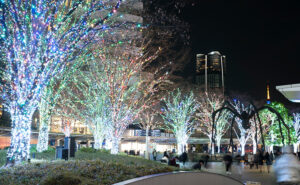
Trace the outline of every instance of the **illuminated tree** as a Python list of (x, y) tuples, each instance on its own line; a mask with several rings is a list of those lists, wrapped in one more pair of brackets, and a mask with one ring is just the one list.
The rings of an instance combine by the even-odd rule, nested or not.
[(5, 62), (5, 68), (1, 71), (3, 82), (1, 85), (2, 97), (11, 115), (12, 123), (12, 130), (11, 143), (7, 156), (9, 164), (27, 159), (29, 155), (32, 113), (36, 110), (42, 93), (51, 78), (63, 70), (66, 63), (72, 62), (75, 58), (83, 52), (95, 35), (105, 29), (104, 24), (120, 6), (121, 0), (100, 2), (101, 1), (71, 1), (67, 0), (49, 1), (44, 0), (38, 1), (20, 1), (2, 0), (0, 3), (0, 45), (1, 60)]
[[(273, 148), (275, 139), (275, 136), (272, 129), (271, 131), (270, 128), (275, 124), (279, 124), (274, 122), (277, 120), (277, 116), (273, 113), (266, 109), (259, 112), (259, 114), (262, 124), (264, 133), (264, 137), (268, 137), (266, 139), (266, 144), (269, 145), (271, 151), (273, 152)], [(256, 147), (257, 144), (255, 140), (255, 127), (256, 126), (252, 125), (251, 130), (251, 136), (253, 143), (253, 153), (256, 153), (257, 148)], [(261, 137), (261, 133), (259, 132), (257, 132), (257, 139), (258, 141)], [(257, 124), (257, 128), (259, 131), (259, 129)]]
[(159, 75), (149, 79), (144, 77), (143, 69), (154, 59), (159, 51), (153, 52), (144, 50), (144, 45), (148, 43), (136, 35), (136, 38), (128, 41), (126, 37), (121, 40), (115, 40), (118, 38), (111, 38), (109, 44), (105, 44), (101, 49), (93, 51), (94, 60), (89, 61), (81, 70), (77, 77), (72, 78), (74, 79), (72, 85), (74, 90), (70, 91), (73, 95), (69, 94), (68, 96), (73, 97), (74, 107), (79, 110), (74, 112), (85, 112), (86, 115), (78, 114), (82, 118), (86, 120), (90, 117), (92, 126), (99, 128), (97, 133), (105, 136), (106, 141), (112, 142), (111, 154), (118, 154), (120, 140), (127, 126), (135, 121), (138, 115), (156, 91), (160, 82), (164, 80), (164, 77)]
[(146, 147), (145, 158), (148, 159), (149, 159), (149, 141), (150, 143), (149, 131), (156, 128), (160, 126), (160, 122), (157, 119), (159, 113), (158, 112), (155, 108), (156, 107), (146, 107), (148, 108), (144, 108), (144, 110), (140, 113), (139, 117), (140, 123), (141, 128), (145, 130), (146, 130)]
[[(208, 137), (210, 141), (210, 143), (214, 143), (212, 141), (212, 128), (213, 122), (212, 117), (212, 113), (218, 109), (221, 108), (224, 102), (224, 97), (222, 92), (216, 91), (211, 91), (213, 90), (210, 91), (201, 93), (198, 99), (199, 109), (198, 109), (195, 117), (199, 123), (199, 127), (200, 131)], [(220, 153), (220, 151), (221, 139), (228, 129), (228, 120), (231, 116), (227, 113), (224, 113), (226, 114), (217, 115), (218, 119), (216, 123), (215, 132), (215, 136), (218, 148), (218, 153)], [(212, 154), (214, 154), (214, 145), (211, 150), (212, 150)]]
[(60, 97), (61, 93), (65, 87), (66, 87), (69, 82), (70, 78), (74, 72), (78, 71), (77, 70), (81, 65), (82, 61), (87, 60), (82, 57), (86, 55), (82, 55), (75, 61), (73, 63), (66, 66), (64, 71), (50, 80), (49, 84), (45, 87), (41, 95), (41, 99), (38, 105), (38, 107), (40, 115), (39, 136), (38, 135), (37, 151), (40, 152), (44, 151), (48, 149), (48, 139), (51, 120), (51, 117), (53, 113), (55, 107)]
[(62, 133), (64, 133), (65, 137), (70, 137), (71, 133), (73, 133), (73, 129), (71, 120), (62, 116), (61, 119), (61, 121), (62, 125), (61, 123), (62, 128), (61, 129)]
[[(291, 116), (289, 115), (288, 110), (282, 103), (276, 102), (272, 102), (272, 103), (267, 106), (269, 106), (275, 109), (280, 114), (284, 121), (286, 123), (290, 130), (291, 144), (293, 144), (297, 142), (297, 138), (294, 127), (293, 126), (293, 120)], [(282, 144), (282, 138), (280, 133), (280, 129), (279, 125), (278, 120), (274, 120), (276, 121), (271, 125), (269, 134), (270, 133), (272, 133), (274, 138), (273, 137), (274, 141), (272, 142), (269, 141), (271, 140), (267, 140), (267, 143), (281, 146)], [(282, 131), (285, 145), (286, 144), (288, 144), (288, 132), (286, 128), (285, 127), (281, 127)]]
[[(153, 60), (156, 58), (158, 50), (153, 54), (149, 55), (148, 51), (143, 50), (144, 47), (137, 48), (137, 43), (133, 42), (132, 43), (123, 47), (116, 47), (108, 54), (101, 55), (103, 70), (105, 74), (103, 78), (104, 82), (108, 83), (108, 96), (110, 104), (112, 133), (109, 134), (113, 147), (111, 151), (112, 154), (116, 154), (119, 150), (119, 142), (127, 126), (135, 121), (140, 112), (145, 108), (144, 105), (147, 105), (151, 98), (155, 93), (161, 82), (164, 81), (164, 75), (154, 76), (151, 81), (143, 77), (143, 68)], [(140, 46), (144, 46), (143, 42)]]
[(66, 94), (62, 93), (64, 91), (62, 91), (56, 103), (55, 108), (53, 111), (53, 115), (59, 116), (61, 120), (61, 127), (60, 129), (63, 134), (64, 132), (65, 137), (70, 137), (70, 136), (73, 132), (72, 121), (77, 119), (75, 118), (78, 118), (74, 116), (74, 110), (72, 109), (68, 106), (68, 101), (69, 103), (70, 99), (68, 99)]
[(216, 123), (216, 127), (215, 132), (216, 140), (218, 149), (218, 153), (222, 152), (221, 151), (220, 149), (221, 145), (221, 140), (222, 138), (226, 133), (229, 127), (228, 122), (229, 121), (231, 116), (229, 116), (231, 115), (227, 113), (222, 115), (221, 115)]
[(66, 95), (65, 101), (62, 102), (72, 109), (73, 113), (72, 117), (75, 117), (79, 119), (84, 121), (89, 128), (93, 135), (95, 144), (94, 147), (96, 149), (101, 149), (104, 138), (108, 135), (110, 130), (111, 130), (109, 122), (111, 117), (110, 113), (110, 103), (108, 97), (108, 88), (107, 83), (103, 83), (101, 79), (103, 75), (103, 69), (97, 61), (89, 62), (89, 66), (85, 66), (85, 70), (81, 70), (76, 74), (72, 76), (72, 83), (66, 91), (64, 92)]
[[(251, 119), (250, 122), (251, 122), (251, 126), (249, 131), (251, 140), (252, 140), (253, 150), (253, 154), (256, 154), (257, 150), (257, 146), (256, 139), (257, 139), (258, 142), (260, 140), (261, 136), (258, 120)], [(262, 125), (263, 133), (264, 134), (268, 132), (271, 125), (270, 122), (266, 122), (262, 121)], [(275, 120), (269, 120), (273, 122)], [(256, 125), (255, 123), (254, 121), (256, 121)], [(267, 113), (270, 114), (270, 112)], [(263, 110), (264, 111), (267, 109)], [(255, 139), (256, 136), (257, 138)]]
[(195, 126), (195, 120), (193, 119), (193, 115), (194, 115), (197, 108), (197, 105), (192, 91), (188, 94), (182, 94), (180, 90), (178, 88), (175, 92), (171, 92), (169, 96), (164, 102), (166, 106), (166, 107), (161, 115), (163, 117), (165, 124), (166, 128), (172, 131), (174, 134), (176, 138), (177, 144), (177, 151), (178, 155), (182, 154), (189, 138), (193, 131)]
[[(239, 142), (241, 146), (241, 155), (244, 156), (245, 154), (245, 146), (247, 142), (251, 135), (248, 129), (243, 128), (242, 121), (242, 120), (237, 117), (236, 116), (235, 120), (237, 124), (238, 131), (236, 131), (236, 128), (233, 128), (234, 131)], [(231, 104), (240, 115), (243, 111), (250, 112), (252, 108), (251, 106), (247, 106), (244, 104), (239, 100), (234, 99), (234, 100), (230, 102)], [(254, 122), (249, 122), (252, 123)]]

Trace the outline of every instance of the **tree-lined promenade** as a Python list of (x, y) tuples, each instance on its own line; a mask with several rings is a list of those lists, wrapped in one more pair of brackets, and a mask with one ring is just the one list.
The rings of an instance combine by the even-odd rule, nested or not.
[[(108, 184), (121, 181), (125, 179), (156, 173), (178, 170), (149, 160), (149, 154), (156, 150), (150, 150), (149, 132), (155, 128), (173, 134), (176, 140), (176, 154), (169, 162), (176, 166), (176, 157), (187, 158), (188, 139), (198, 130), (207, 137), (210, 154), (220, 153), (222, 140), (225, 134), (230, 132), (230, 144), (233, 145), (233, 138), (236, 138), (241, 148), (240, 155), (246, 156), (245, 145), (251, 141), (253, 145), (253, 154), (257, 152), (259, 144), (262, 151), (274, 151), (273, 146), (294, 145), (294, 152), (299, 151), (300, 137), (300, 113), (288, 110), (282, 103), (276, 102), (259, 106), (245, 99), (227, 95), (217, 89), (203, 89), (190, 83), (179, 82), (174, 74), (183, 70), (183, 61), (188, 60), (189, 28), (180, 15), (182, 9), (186, 4), (194, 2), (177, 0), (158, 4), (154, 1), (145, 3), (145, 10), (135, 5), (141, 1), (103, 0), (30, 0), (26, 1), (0, 0), (0, 6), (0, 89), (1, 105), (10, 114), (11, 122), (10, 145), (6, 152), (1, 151), (3, 168), (0, 172), (9, 174), (2, 181), (9, 183), (9, 175), (16, 179), (16, 174), (8, 172), (16, 165), (20, 178), (12, 182), (25, 184), (36, 183), (42, 180), (46, 184), (60, 175), (69, 178), (69, 172), (78, 177), (70, 177), (72, 180), (88, 184)], [(84, 148), (77, 152), (80, 157), (73, 157), (70, 162), (53, 161), (54, 149), (49, 148), (49, 132), (54, 115), (61, 118), (61, 130), (65, 137), (65, 148), (57, 148), (55, 156), (65, 155), (70, 156), (72, 143), (69, 139), (73, 132), (72, 121), (79, 121), (91, 131), (94, 142), (94, 148)], [(145, 129), (145, 159), (128, 157), (120, 151), (120, 144), (126, 130), (133, 125)], [(33, 114), (39, 112), (38, 144), (36, 148), (30, 146), (32, 131)], [(37, 154), (34, 164), (29, 164), (34, 154)], [(46, 162), (38, 161), (45, 158)], [(57, 168), (63, 169), (56, 173)], [(43, 174), (48, 178), (42, 179)], [(49, 167), (52, 171), (46, 172)], [(234, 150), (231, 145), (230, 152)]]

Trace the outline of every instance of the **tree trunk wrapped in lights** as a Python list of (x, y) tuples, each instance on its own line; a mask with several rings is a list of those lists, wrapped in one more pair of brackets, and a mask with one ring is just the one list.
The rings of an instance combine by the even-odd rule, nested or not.
[[(264, 135), (269, 132), (270, 127), (274, 124), (276, 117), (276, 115), (267, 110), (262, 110), (264, 111), (259, 112), (259, 115), (262, 122), (263, 135)], [(259, 131), (259, 126), (258, 122), (253, 122), (258, 120), (251, 119), (251, 127), (249, 131), (251, 140), (252, 140), (253, 150), (253, 154), (256, 154), (257, 152), (257, 145), (256, 140), (259, 141), (261, 138), (261, 134)], [(255, 139), (255, 137), (256, 137), (258, 138)]]
[[(244, 156), (245, 154), (245, 148), (246, 144), (250, 137), (251, 136), (249, 131), (243, 127), (242, 120), (237, 117), (236, 116), (235, 120), (237, 124), (238, 132), (234, 127), (233, 129), (239, 142), (241, 146), (241, 155)], [(251, 106), (246, 106), (239, 100), (234, 99), (234, 100), (230, 102), (231, 104), (240, 115), (243, 111), (247, 112), (250, 112), (251, 110)], [(250, 123), (254, 123), (252, 122), (250, 121)]]
[[(36, 1), (20, 1), (2, 0), (0, 3), (0, 41), (1, 45), (0, 50), (0, 60), (5, 62), (4, 69), (0, 71), (3, 75), (1, 87), (2, 97), (8, 110), (11, 114), (12, 122), (12, 128), (11, 145), (8, 151), (8, 163), (18, 162), (29, 158), (31, 117), (33, 113), (36, 109), (41, 98), (41, 94), (51, 78), (62, 71), (67, 63), (71, 62), (84, 51), (95, 35), (101, 33), (105, 29), (103, 25), (108, 23), (108, 21), (120, 6), (122, 0), (97, 1), (72, 1), (64, 0), (50, 1), (46, 0)], [(99, 12), (103, 12), (102, 16), (98, 16)]]
[[(151, 94), (155, 93), (157, 85), (164, 80), (164, 75), (160, 75), (156, 78), (146, 79), (143, 78), (143, 69), (153, 61), (160, 50), (152, 52), (143, 50), (146, 42), (140, 38), (136, 38), (130, 41), (116, 40), (112, 37), (109, 43), (105, 43), (103, 48), (97, 49), (92, 52), (95, 60), (88, 61), (81, 71), (74, 76), (71, 91), (66, 92), (72, 100), (69, 105), (84, 120), (90, 119), (94, 129), (100, 119), (103, 125), (99, 131), (104, 132), (106, 142), (111, 140), (112, 146), (111, 153), (116, 154), (119, 149), (119, 142), (127, 126), (135, 121), (137, 116), (144, 107), (143, 106), (148, 100)], [(157, 71), (162, 69), (158, 67)]]
[(50, 128), (51, 118), (52, 115), (54, 111), (56, 104), (57, 104), (62, 92), (67, 86), (70, 81), (70, 79), (77, 70), (82, 65), (83, 61), (90, 59), (89, 52), (88, 48), (87, 50), (80, 55), (76, 60), (66, 66), (65, 67), (64, 71), (52, 78), (48, 84), (44, 89), (43, 93), (41, 95), (41, 99), (38, 105), (38, 107), (40, 115), (39, 136), (38, 135), (37, 151), (40, 152), (44, 151), (48, 149), (48, 137)]
[(177, 151), (178, 155), (182, 154), (183, 153), (188, 140), (193, 131), (195, 125), (195, 121), (193, 120), (193, 116), (197, 108), (193, 93), (191, 92), (188, 94), (182, 94), (180, 90), (178, 88), (175, 92), (171, 92), (168, 98), (164, 101), (166, 106), (167, 107), (163, 109), (163, 111), (161, 115), (164, 119), (166, 128), (172, 131), (174, 134), (176, 138), (177, 144)]
[(48, 149), (49, 130), (50, 129), (49, 127), (51, 120), (51, 109), (45, 105), (49, 105), (47, 104), (49, 103), (45, 102), (47, 100), (41, 99), (41, 101), (39, 105), (40, 118), (39, 131), (37, 147), (37, 151), (40, 152), (42, 152)]
[(91, 65), (88, 71), (80, 71), (72, 76), (73, 81), (69, 86), (68, 90), (65, 90), (65, 95), (61, 103), (67, 105), (71, 109), (73, 113), (72, 117), (74, 117), (80, 120), (84, 120), (85, 123), (89, 128), (93, 135), (95, 144), (94, 147), (96, 149), (101, 149), (104, 138), (108, 136), (108, 131), (111, 130), (109, 125), (110, 119), (110, 113), (109, 100), (107, 97), (107, 87), (105, 84), (101, 84), (100, 78), (102, 77), (102, 69), (98, 67), (99, 63), (95, 62), (96, 65)]
[(139, 117), (141, 127), (145, 130), (146, 130), (146, 143), (145, 158), (148, 159), (149, 159), (149, 155), (150, 141), (149, 132), (153, 129), (157, 127), (158, 127), (159, 123), (157, 119), (158, 113), (153, 105), (152, 106), (144, 109), (141, 113)]
[(11, 146), (9, 149), (7, 157), (8, 157), (9, 162), (19, 161), (26, 160), (28, 157), (30, 153), (30, 148), (31, 128), (31, 124), (27, 123), (31, 123), (32, 114), (33, 113), (29, 114), (16, 110), (15, 112), (11, 112), (12, 126), (12, 128), (11, 133), (13, 137), (11, 137)]
[[(199, 127), (201, 132), (206, 135), (209, 139), (210, 143), (213, 143), (212, 138), (212, 125), (213, 127), (212, 113), (218, 109), (221, 108), (224, 102), (224, 97), (222, 92), (215, 90), (211, 90), (207, 92), (205, 92), (200, 94), (197, 99), (199, 105), (199, 109), (197, 111), (195, 115), (195, 117), (197, 121), (200, 125)], [(220, 151), (221, 139), (228, 129), (229, 128), (228, 123), (227, 123), (230, 116), (228, 113), (224, 113), (226, 114), (217, 115), (218, 120), (217, 120), (215, 128), (216, 133), (215, 135), (217, 143), (218, 149), (218, 153), (220, 153)], [(211, 153), (214, 154), (214, 145), (211, 149)]]

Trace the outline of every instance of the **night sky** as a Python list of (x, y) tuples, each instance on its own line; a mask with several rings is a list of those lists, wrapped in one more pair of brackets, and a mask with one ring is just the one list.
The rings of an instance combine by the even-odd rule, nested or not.
[(244, 94), (248, 94), (256, 99), (266, 99), (266, 84), (268, 80), (271, 86), (271, 97), (273, 101), (280, 101), (284, 103), (289, 107), (299, 108), (300, 105), (291, 103), (284, 98), (275, 88), (276, 85), (282, 85), (296, 83), (300, 83), (300, 18), (300, 3), (291, 0), (287, 1), (272, 1), (268, 2), (243, 0), (241, 1), (227, 1), (205, 0), (194, 6), (186, 8), (183, 13), (185, 19), (191, 26), (191, 45), (193, 52), (193, 60), (187, 67), (192, 70), (195, 60), (196, 53), (207, 53), (214, 50), (219, 51), (227, 57), (227, 71), (226, 82), (228, 90), (233, 91), (238, 91)]

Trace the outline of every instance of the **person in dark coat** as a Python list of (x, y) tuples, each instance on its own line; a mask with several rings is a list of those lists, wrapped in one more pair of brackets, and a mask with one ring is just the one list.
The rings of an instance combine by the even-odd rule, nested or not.
[(203, 160), (199, 160), (199, 162), (194, 165), (193, 168), (193, 169), (198, 170), (196, 169), (201, 170), (201, 168), (204, 162)]
[(154, 149), (152, 153), (153, 156), (153, 160), (156, 161), (157, 155), (157, 151)]
[(168, 152), (166, 151), (164, 151), (164, 155), (162, 156), (169, 158)]
[(205, 154), (203, 158), (204, 160), (204, 167), (207, 168), (208, 161), (209, 159), (209, 155), (207, 154)]
[(263, 155), (262, 151), (259, 150), (258, 153), (258, 163), (260, 171), (261, 172), (262, 172), (262, 168), (264, 159), (264, 155)]
[(266, 160), (267, 170), (269, 174), (270, 172), (270, 166), (272, 165), (273, 161), (273, 157), (274, 156), (270, 155), (267, 151), (264, 157), (264, 159)]
[(255, 154), (254, 155), (254, 164), (256, 167), (257, 170), (258, 168), (258, 162), (259, 154), (257, 153)]
[(227, 154), (223, 157), (223, 159), (225, 164), (226, 170), (226, 174), (231, 174), (231, 172), (229, 171), (231, 167), (232, 163), (232, 157), (229, 153)]
[(186, 161), (187, 161), (188, 157), (186, 151), (184, 151), (181, 156), (181, 160), (183, 163), (184, 166)]
[(176, 163), (176, 160), (178, 160), (178, 157), (173, 157), (173, 158), (169, 160), (168, 165), (178, 167), (180, 166)]

